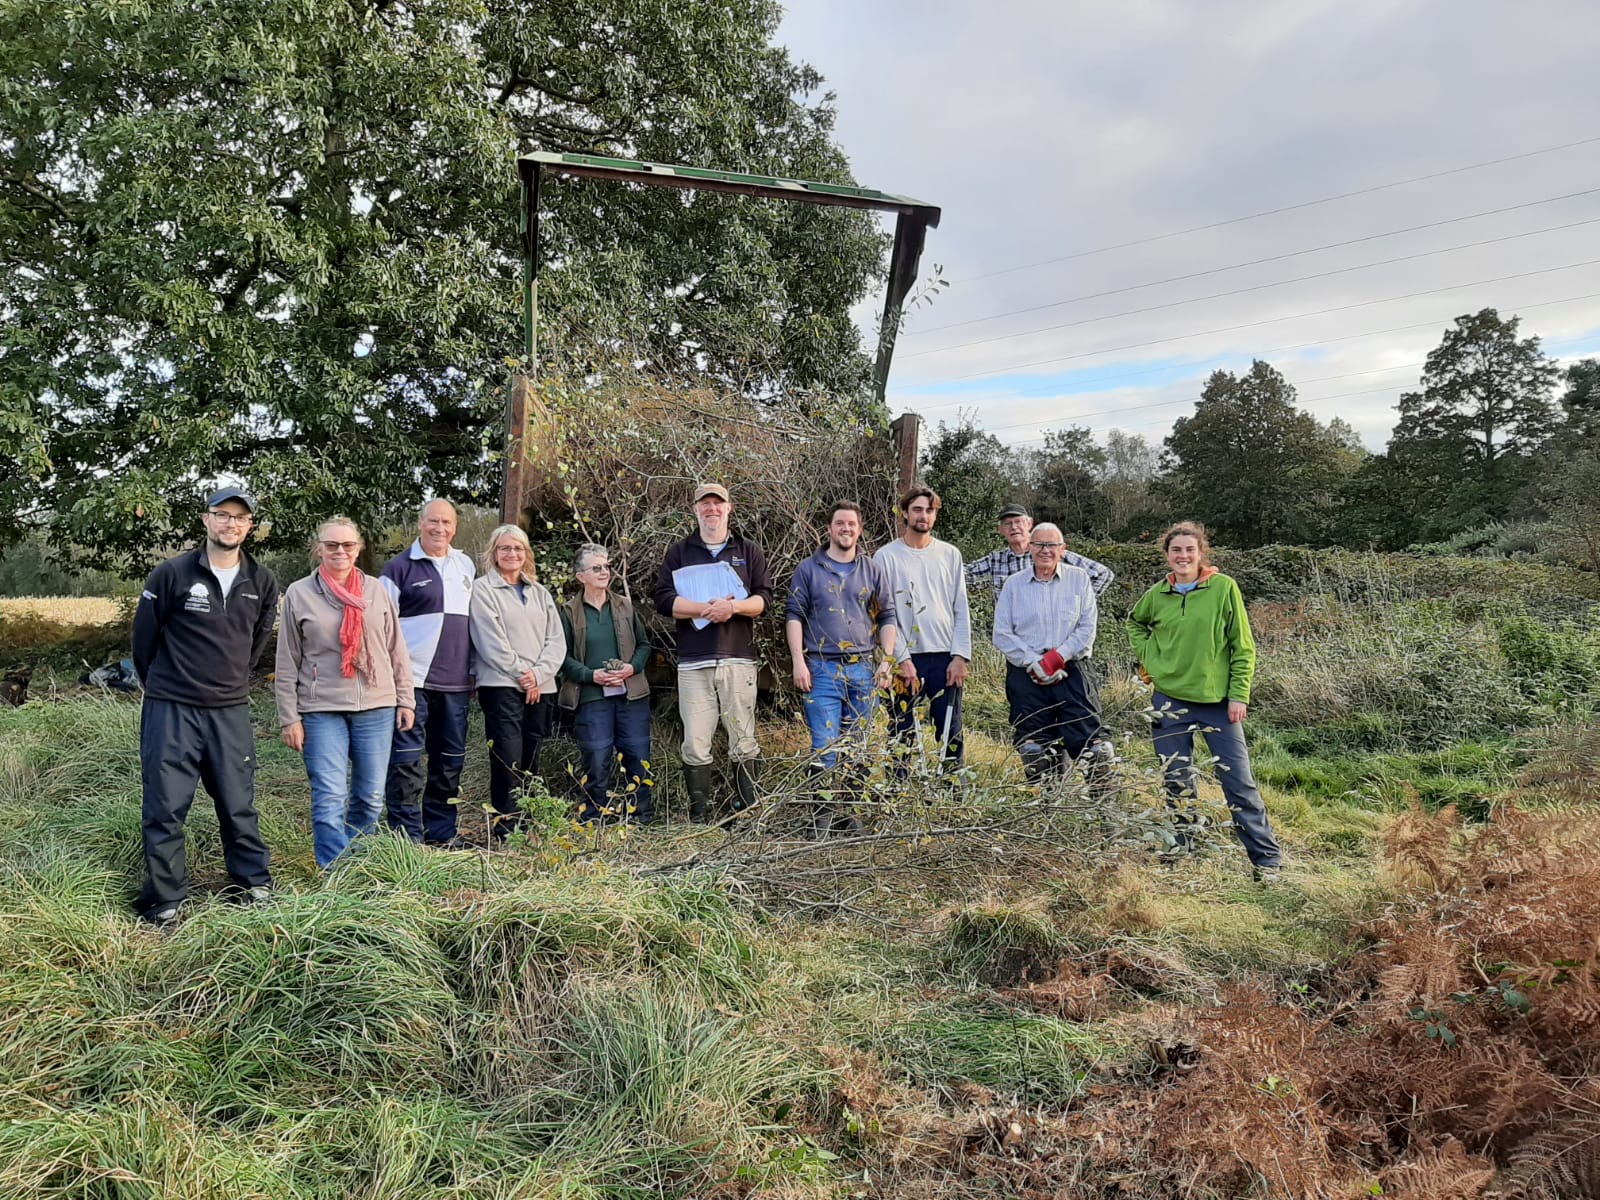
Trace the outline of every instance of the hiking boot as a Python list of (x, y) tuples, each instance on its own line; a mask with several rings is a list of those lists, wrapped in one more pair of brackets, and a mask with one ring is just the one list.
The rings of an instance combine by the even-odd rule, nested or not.
[(1254, 881), (1264, 887), (1272, 887), (1282, 883), (1282, 871), (1279, 865), (1253, 867), (1252, 874)]
[(173, 905), (137, 914), (138, 920), (146, 924), (159, 928), (174, 928), (178, 920), (180, 910), (179, 906)]
[(249, 905), (259, 905), (267, 903), (273, 898), (273, 890), (270, 886), (258, 885), (247, 889), (242, 898), (242, 903)]

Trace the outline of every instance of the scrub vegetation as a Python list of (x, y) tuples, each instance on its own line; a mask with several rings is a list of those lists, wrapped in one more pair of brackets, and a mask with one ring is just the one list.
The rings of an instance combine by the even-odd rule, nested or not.
[[(1600, 737), (1594, 724), (1600, 645), (1592, 576), (1474, 562), (1471, 574), (1364, 556), (1314, 563), (1268, 548), (1223, 565), (1258, 580), (1253, 614), (1262, 658), (1251, 728), (1257, 768), (1290, 865), (1275, 886), (1253, 884), (1212, 785), (1201, 796), (1212, 827), (1193, 856), (1158, 862), (1167, 826), (1116, 621), (1102, 625), (1105, 706), (1125, 757), (1123, 796), (1108, 806), (1067, 785), (1033, 796), (1004, 743), (998, 666), (984, 650), (974, 670), (970, 780), (954, 788), (924, 774), (871, 793), (872, 833), (821, 844), (793, 840), (799, 773), (775, 761), (765, 808), (712, 831), (677, 823), (596, 837), (552, 819), (506, 850), (438, 852), (380, 835), (327, 875), (314, 869), (303, 767), (272, 735), (269, 697), (258, 695), (259, 798), (280, 892), (267, 906), (226, 904), (216, 827), (203, 796), (189, 824), (195, 894), (170, 935), (137, 926), (127, 911), (141, 862), (136, 701), (34, 677), (33, 701), (0, 713), (0, 1195), (26, 1200), (645, 1197), (1581, 1197), (1600, 1188), (1600, 951)], [(476, 731), (461, 826), (475, 840), (487, 774)], [(681, 808), (672, 726), (658, 722), (656, 753), (665, 798)], [(797, 762), (804, 736), (781, 709), (771, 712), (762, 743)], [(566, 746), (547, 747), (545, 771), (559, 794)]]

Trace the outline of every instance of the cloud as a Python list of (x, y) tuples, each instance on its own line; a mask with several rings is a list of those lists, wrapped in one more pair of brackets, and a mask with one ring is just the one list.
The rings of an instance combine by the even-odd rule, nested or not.
[[(840, 139), (861, 182), (942, 204), (945, 220), (931, 236), (923, 264), (942, 263), (953, 287), (909, 322), (896, 351), (891, 403), (949, 417), (968, 401), (983, 425), (1023, 438), (1042, 422), (1128, 428), (1161, 438), (1212, 370), (1264, 357), (1283, 370), (1318, 417), (1344, 416), (1374, 448), (1385, 442), (1400, 392), (1416, 386), (1419, 364), (1454, 316), (1486, 306), (1523, 314), (1523, 330), (1568, 354), (1600, 353), (1600, 193), (1560, 197), (1600, 188), (1600, 141), (1468, 171), (1455, 168), (1600, 136), (1599, 8), (1573, 0), (1518, 7), (1491, 0), (1399, 0), (1385, 5), (1140, 2), (1112, 5), (935, 0), (922, 4), (804, 0), (786, 18), (779, 38), (822, 71), (838, 94)], [(1167, 238), (1169, 233), (1364, 189), (1369, 193)], [(1361, 237), (1370, 241), (1303, 254), (1295, 252)], [(1394, 188), (1383, 185), (1441, 172), (1452, 173)], [(1390, 232), (1455, 218), (1471, 218), (1405, 233)]]

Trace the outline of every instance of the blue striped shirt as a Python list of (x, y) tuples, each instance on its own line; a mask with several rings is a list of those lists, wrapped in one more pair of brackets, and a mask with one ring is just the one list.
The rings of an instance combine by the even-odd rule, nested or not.
[[(992, 552), (966, 565), (969, 585), (986, 585), (998, 594), (1007, 580), (1017, 573), (1032, 569), (1031, 552), (1017, 553), (1006, 546)], [(1102, 596), (1115, 579), (1115, 573), (1103, 563), (1064, 549), (1061, 560), (1062, 565), (1080, 568), (1088, 573), (1096, 596)]]
[(1010, 664), (1024, 668), (1034, 665), (1052, 648), (1068, 660), (1087, 658), (1092, 650), (1097, 630), (1097, 603), (1088, 573), (1078, 567), (1060, 566), (1050, 580), (1039, 580), (1030, 565), (1030, 570), (1012, 575), (1003, 587), (996, 605), (993, 642)]

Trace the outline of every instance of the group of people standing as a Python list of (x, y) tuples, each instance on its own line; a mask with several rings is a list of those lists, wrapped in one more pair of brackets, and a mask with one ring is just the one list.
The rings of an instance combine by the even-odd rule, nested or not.
[[(243, 552), (257, 504), (242, 488), (223, 488), (207, 501), (202, 546), (163, 562), (149, 577), (134, 618), (134, 660), (146, 687), (140, 738), (146, 879), (136, 908), (148, 922), (173, 922), (187, 893), (183, 825), (201, 782), (217, 807), (227, 871), (238, 898), (259, 901), (271, 893), (269, 858), (254, 807), (255, 746), (248, 713), (249, 678), (278, 624), (275, 693), (282, 742), (303, 755), (311, 788), (314, 856), (326, 868), (380, 821), (423, 844), (458, 847), (457, 800), (473, 692), (485, 714), (494, 838), (510, 833), (558, 707), (569, 710), (582, 768), (579, 819), (653, 821), (647, 625), (628, 597), (613, 589), (609, 550), (586, 543), (572, 564), (580, 589), (561, 605), (538, 580), (529, 539), (516, 524), (494, 529), (477, 565), (454, 545), (458, 514), (446, 500), (423, 506), (416, 540), (372, 577), (356, 566), (365, 544), (353, 520), (331, 517), (316, 531), (313, 572), (280, 594), (274, 575)], [(870, 764), (858, 751), (879, 696), (889, 696), (894, 774), (904, 778), (919, 753), (947, 772), (964, 763), (962, 697), (972, 657), (968, 584), (996, 590), (993, 642), (1004, 656), (1013, 740), (1032, 782), (1072, 768), (1103, 735), (1091, 658), (1108, 567), (1067, 551), (1061, 531), (1012, 506), (998, 516), (1006, 546), (970, 564), (934, 534), (941, 498), (924, 486), (900, 498), (903, 535), (871, 556), (861, 551), (863, 511), (847, 500), (829, 510), (826, 542), (794, 572), (784, 607), (785, 638), (812, 745), (810, 826), (815, 837), (852, 833)], [(1204, 529), (1180, 523), (1161, 540), (1172, 573), (1142, 596), (1128, 622), (1135, 651), (1156, 692), (1154, 736), (1173, 801), (1194, 796), (1193, 735), (1200, 731), (1224, 767), (1222, 781), (1236, 825), (1257, 873), (1274, 873), (1281, 859), (1250, 770), (1242, 734), (1255, 651), (1237, 584), (1208, 565)], [(715, 821), (713, 743), (719, 723), (726, 731), (733, 781), (729, 810), (751, 808), (760, 798), (755, 622), (774, 600), (763, 547), (731, 530), (732, 499), (725, 485), (705, 481), (694, 488), (695, 531), (668, 549), (652, 597), (658, 613), (675, 621), (683, 772), (691, 821)]]

